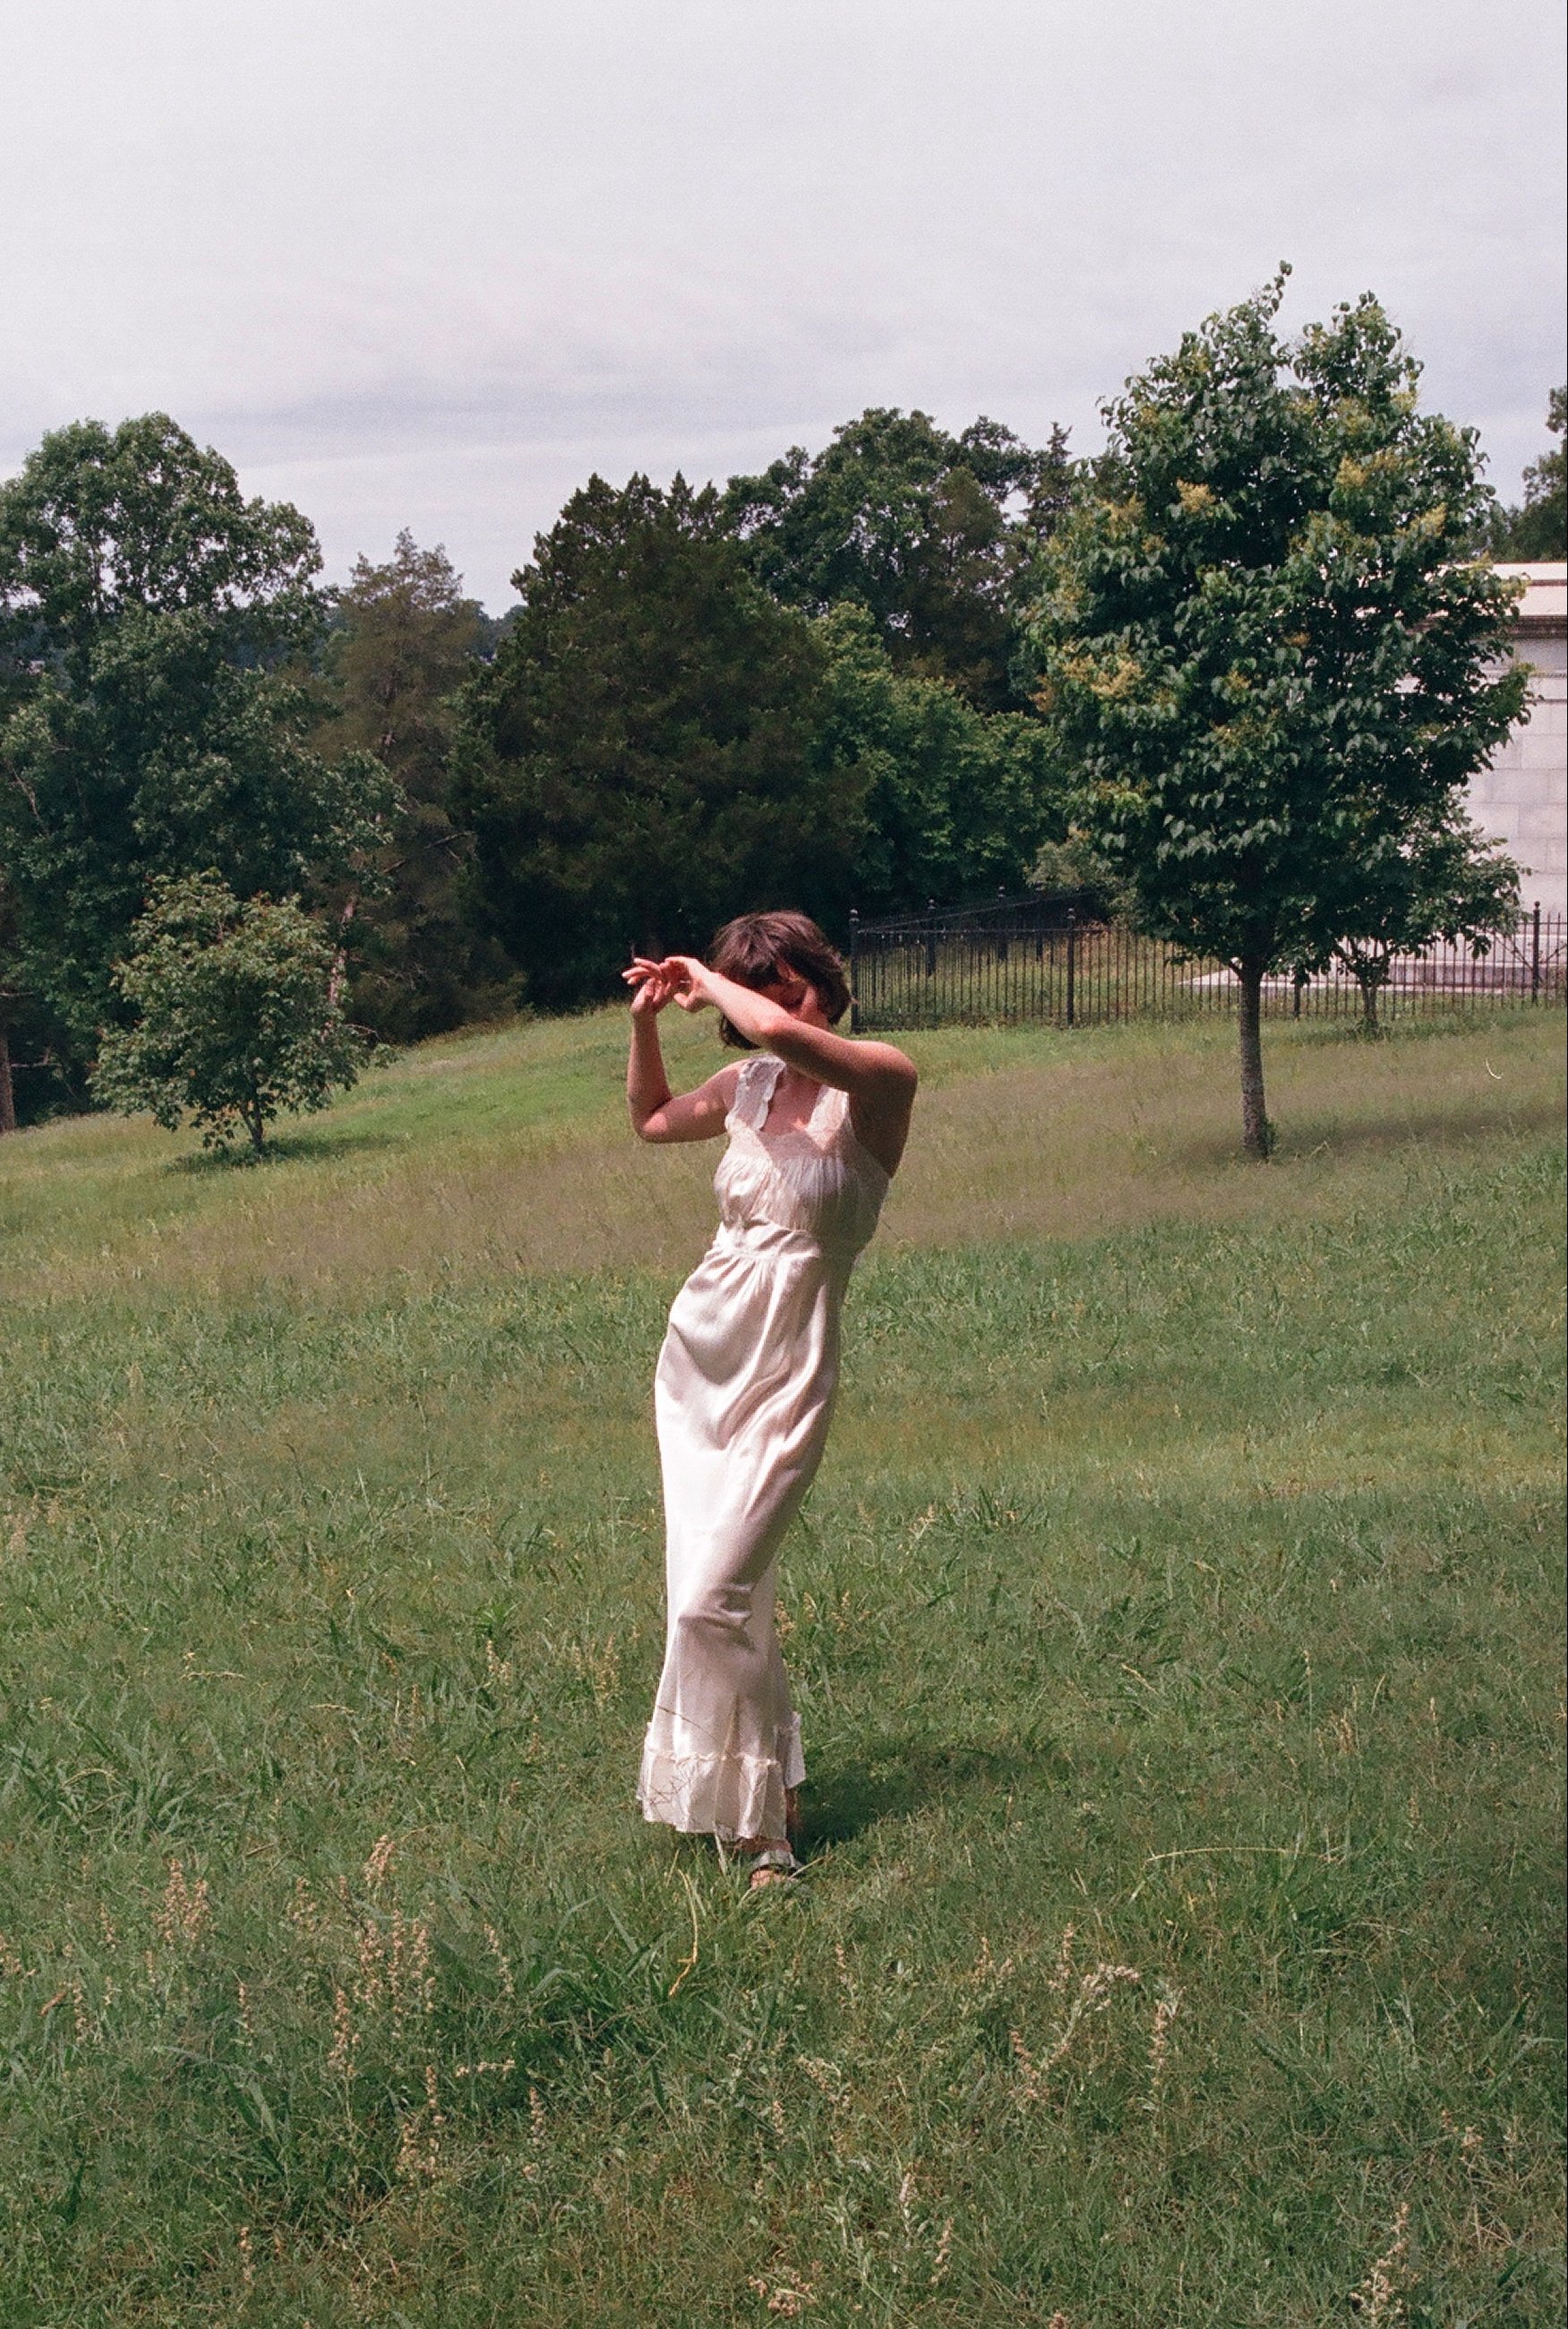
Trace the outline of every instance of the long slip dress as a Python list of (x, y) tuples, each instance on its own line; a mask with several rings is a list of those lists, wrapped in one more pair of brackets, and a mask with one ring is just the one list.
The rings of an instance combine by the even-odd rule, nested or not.
[(845, 1092), (823, 1085), (805, 1127), (770, 1132), (765, 1124), (783, 1061), (760, 1053), (743, 1062), (726, 1126), (730, 1141), (714, 1177), (722, 1220), (711, 1248), (675, 1298), (656, 1372), (655, 1399), (666, 1510), (668, 1625), (665, 1663), (643, 1754), (638, 1795), (646, 1819), (726, 1840), (785, 1834), (785, 1792), (805, 1777), (798, 1730), (775, 1630), (775, 1555), (815, 1474), (825, 1446), (837, 1380), (841, 1300), (855, 1258), (874, 1234), (889, 1177), (855, 1135)]

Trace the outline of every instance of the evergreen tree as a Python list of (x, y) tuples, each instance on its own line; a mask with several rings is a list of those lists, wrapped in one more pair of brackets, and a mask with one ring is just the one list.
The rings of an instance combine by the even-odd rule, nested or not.
[(842, 915), (864, 819), (855, 783), (819, 750), (827, 693), (826, 653), (806, 620), (777, 604), (753, 580), (711, 486), (695, 492), (678, 476), (666, 495), (638, 475), (619, 491), (596, 476), (572, 498), (515, 582), (524, 602), (490, 665), (469, 681), (456, 760), (455, 807), (476, 832), (475, 890), (488, 928), (526, 975), (529, 998), (553, 1006), (609, 992), (630, 948), (701, 948), (716, 923), (744, 909), (794, 903), (823, 918)]
[(1138, 918), (1149, 932), (1231, 964), (1238, 976), (1244, 1146), (1254, 1157), (1270, 1152), (1260, 1034), (1261, 984), (1270, 971), (1323, 961), (1335, 942), (1367, 927), (1368, 906), (1412, 844), (1460, 825), (1465, 782), (1504, 739), (1524, 703), (1526, 674), (1506, 669), (1514, 591), (1488, 565), (1465, 556), (1485, 500), (1473, 433), (1417, 410), (1417, 367), (1369, 295), (1286, 348), (1273, 332), (1284, 272), (1267, 291), (1190, 334), (1106, 410), (1111, 442), (1092, 485), (1044, 551), (1037, 633), (1044, 705), (1076, 772), (1076, 818), (1136, 892)]
[(411, 1041), (495, 1011), (510, 1000), (516, 983), (499, 948), (473, 931), (466, 872), (472, 837), (451, 816), (448, 797), (458, 691), (495, 629), (462, 589), (444, 549), (421, 550), (404, 529), (386, 563), (357, 560), (351, 580), (337, 595), (326, 667), (334, 711), (315, 740), (328, 760), (356, 751), (374, 757), (397, 783), (401, 803), (375, 863), (381, 881), (366, 898), (355, 883), (338, 900), (338, 924), (349, 947), (349, 999), (352, 1018), (386, 1040)]

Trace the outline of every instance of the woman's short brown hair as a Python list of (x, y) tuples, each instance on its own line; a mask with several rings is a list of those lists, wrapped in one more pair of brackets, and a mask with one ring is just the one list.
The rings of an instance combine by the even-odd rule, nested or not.
[[(850, 989), (843, 961), (820, 928), (806, 915), (793, 910), (741, 914), (717, 932), (709, 954), (709, 967), (737, 984), (759, 991), (773, 983), (782, 967), (793, 972), (814, 989), (829, 1021), (836, 1023), (850, 1006)], [(749, 1051), (758, 1048), (721, 1015), (720, 1034), (725, 1043)]]

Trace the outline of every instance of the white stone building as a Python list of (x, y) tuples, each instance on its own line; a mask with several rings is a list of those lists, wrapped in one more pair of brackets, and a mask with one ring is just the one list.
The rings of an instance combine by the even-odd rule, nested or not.
[(1532, 705), (1486, 770), (1472, 778), (1469, 789), (1469, 813), (1486, 834), (1501, 841), (1521, 871), (1520, 896), (1526, 914), (1538, 903), (1544, 915), (1563, 915), (1568, 909), (1568, 563), (1500, 564), (1498, 573), (1522, 578), (1527, 586), (1516, 619), (1516, 655), (1535, 672)]

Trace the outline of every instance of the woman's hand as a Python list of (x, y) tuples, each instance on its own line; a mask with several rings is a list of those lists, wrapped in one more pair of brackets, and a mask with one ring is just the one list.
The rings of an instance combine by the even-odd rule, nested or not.
[(632, 988), (631, 1009), (634, 1019), (656, 1017), (676, 995), (679, 983), (673, 962), (656, 962), (642, 957), (635, 957), (632, 963), (622, 974), (623, 978)]
[(720, 1004), (722, 982), (700, 958), (683, 956), (670, 957), (664, 966), (676, 976), (675, 998), (682, 1009), (692, 1012)]
[(632, 1006), (635, 1015), (659, 1012), (673, 999), (689, 1012), (717, 1004), (720, 999), (715, 985), (715, 975), (697, 957), (673, 955), (659, 961), (637, 957), (621, 976), (635, 990)]

